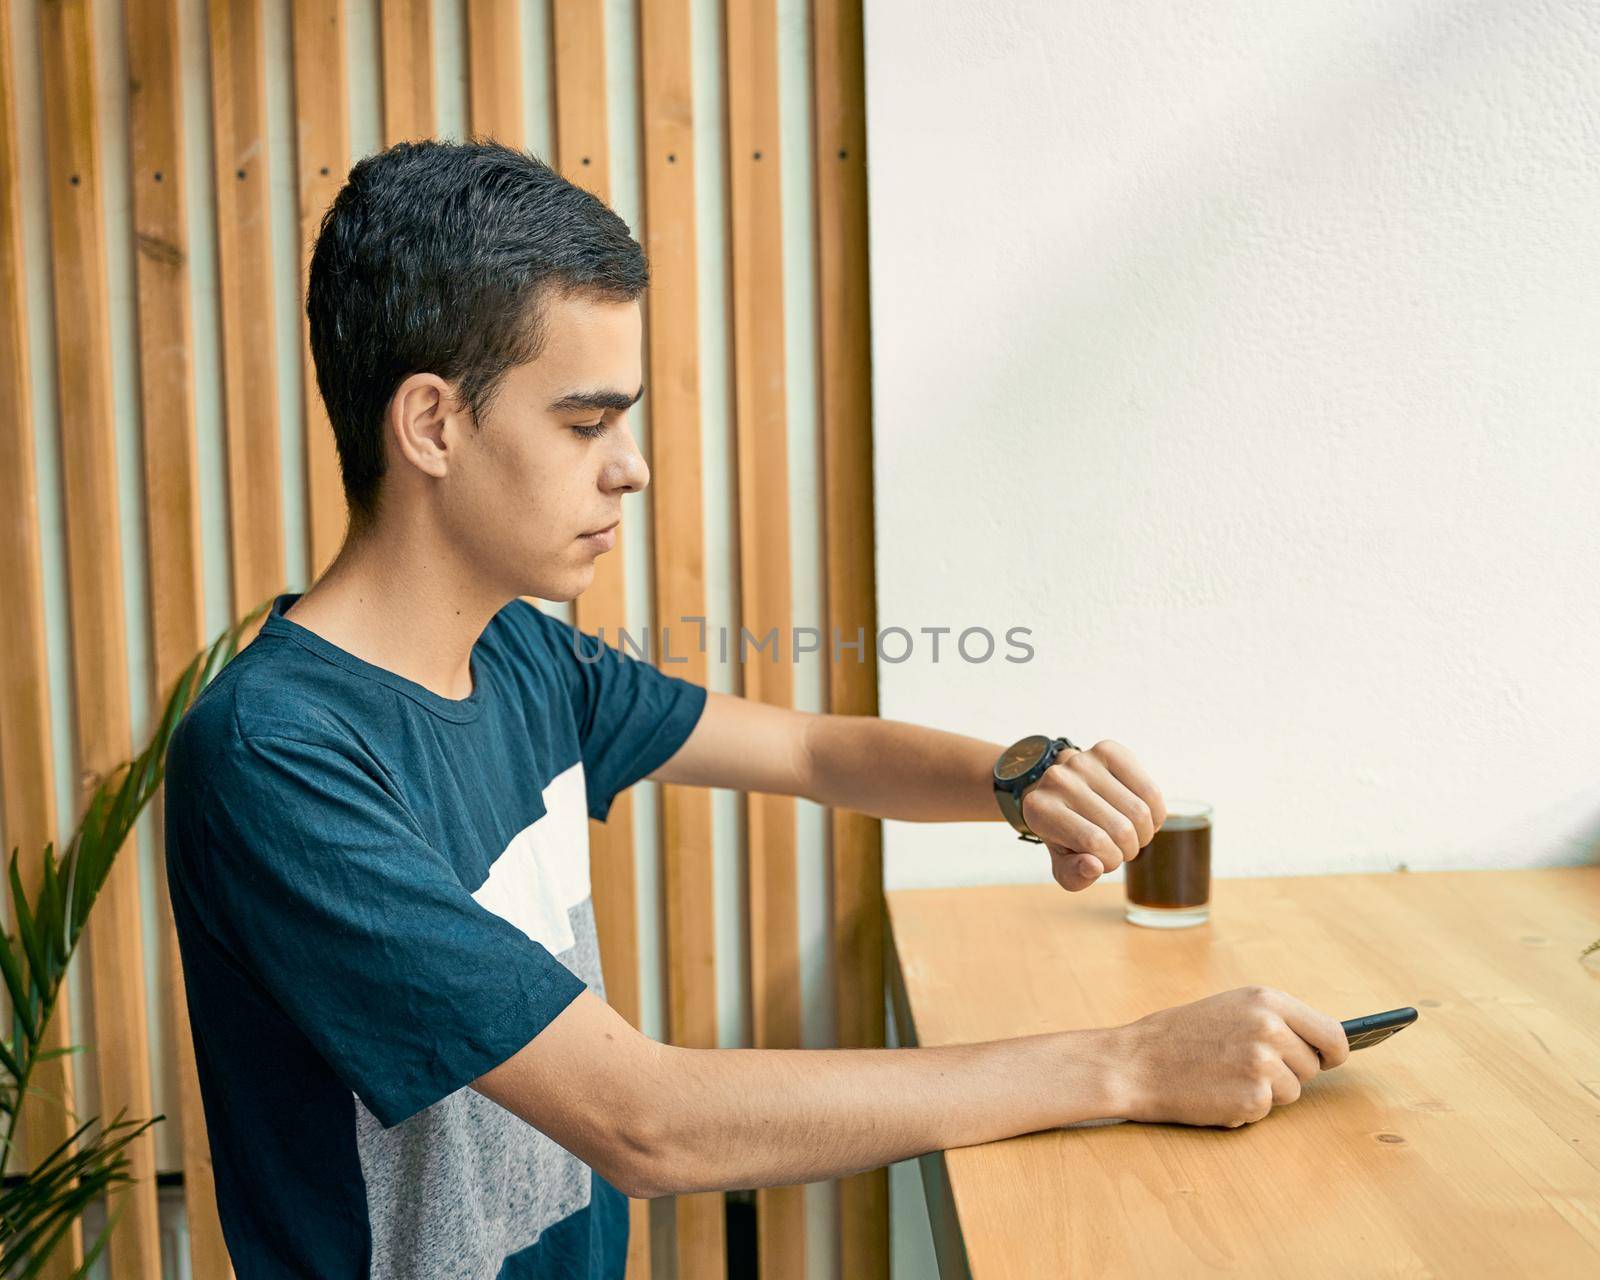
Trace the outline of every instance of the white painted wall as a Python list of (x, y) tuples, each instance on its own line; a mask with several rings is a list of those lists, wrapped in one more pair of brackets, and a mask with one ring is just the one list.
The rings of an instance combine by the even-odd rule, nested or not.
[[(1174, 0), (873, 0), (867, 30), (880, 625), (1032, 627), (1031, 663), (931, 661), (925, 637), (909, 661), (882, 666), (882, 713), (1005, 741), (1035, 731), (1128, 743), (1169, 795), (1198, 795), (1216, 805), (1215, 871), (1218, 877), (1569, 864), (1600, 854), (1600, 6), (1578, 0), (1244, 0), (1201, 6)], [(999, 826), (888, 824), (885, 869), (891, 886), (1048, 879), (1046, 862)], [(895, 1175), (898, 1276), (931, 1268), (914, 1173)], [(1121, 895), (1120, 875), (1090, 891)]]

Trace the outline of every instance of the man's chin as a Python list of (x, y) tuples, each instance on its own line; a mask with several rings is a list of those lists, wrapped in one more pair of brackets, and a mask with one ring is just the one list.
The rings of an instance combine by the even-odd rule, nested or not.
[(537, 585), (521, 593), (554, 603), (572, 601), (591, 586), (595, 576), (595, 563), (593, 559), (589, 559), (558, 574), (553, 574), (542, 578)]

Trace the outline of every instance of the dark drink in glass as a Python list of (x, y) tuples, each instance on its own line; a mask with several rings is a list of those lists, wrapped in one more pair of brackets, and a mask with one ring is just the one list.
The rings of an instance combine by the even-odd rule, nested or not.
[(1148, 845), (1124, 867), (1127, 901), (1124, 917), (1131, 923), (1148, 927), (1178, 928), (1201, 924), (1209, 919), (1212, 807), (1204, 802), (1174, 799), (1167, 803), (1167, 817)]

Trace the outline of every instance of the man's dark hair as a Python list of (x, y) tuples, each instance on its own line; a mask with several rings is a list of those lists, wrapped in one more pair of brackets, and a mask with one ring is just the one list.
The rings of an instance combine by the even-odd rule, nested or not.
[(570, 183), (533, 155), (492, 141), (404, 142), (359, 161), (323, 218), (310, 264), (306, 309), (317, 380), (333, 429), (353, 527), (365, 526), (375, 514), (384, 461), (381, 420), (400, 381), (416, 372), (430, 372), (450, 382), (476, 422), (486, 413), (510, 368), (536, 358), (544, 345), (544, 306), (552, 297), (586, 293), (618, 301), (638, 298), (649, 283), (645, 255), (624, 221), (595, 196)]

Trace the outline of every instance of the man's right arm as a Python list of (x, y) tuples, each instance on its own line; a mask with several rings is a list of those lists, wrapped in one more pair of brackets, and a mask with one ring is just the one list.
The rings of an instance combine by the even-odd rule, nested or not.
[[(664, 1045), (642, 1034), (586, 989), (522, 1050), (474, 1082), (475, 1088), (556, 1140), (633, 1198), (801, 1183), (841, 1177), (933, 1151), (978, 1144), (1091, 1119), (1112, 1117), (1238, 1127), (1299, 1096), (1299, 1086), (1317, 1072), (1317, 1050), (1331, 1067), (1348, 1053), (1339, 1024), (1272, 989), (1248, 986), (1149, 1016), (1125, 1027), (1060, 1031), (973, 1044), (897, 1049), (694, 1049)], [(1220, 1043), (1228, 1047), (1196, 1059), (1193, 1050)]]

